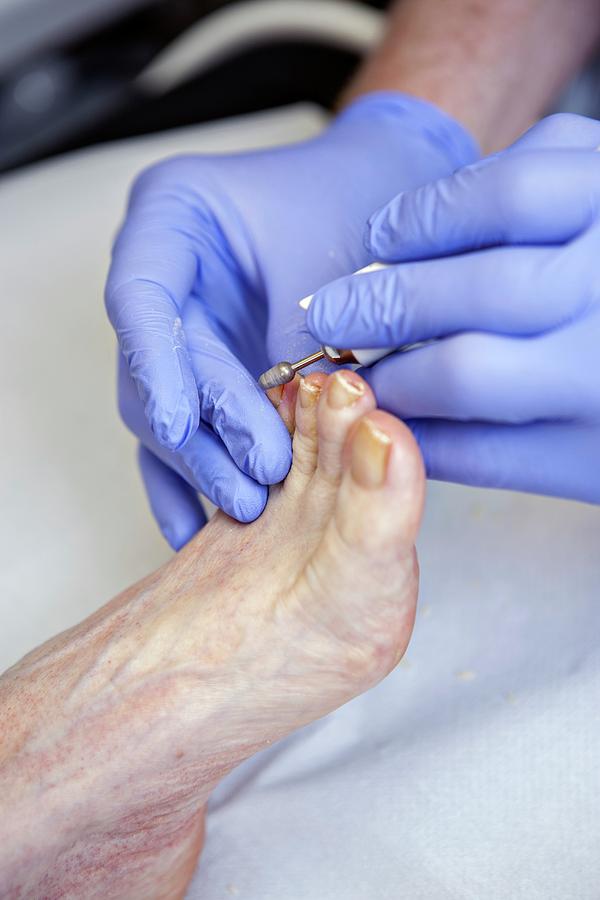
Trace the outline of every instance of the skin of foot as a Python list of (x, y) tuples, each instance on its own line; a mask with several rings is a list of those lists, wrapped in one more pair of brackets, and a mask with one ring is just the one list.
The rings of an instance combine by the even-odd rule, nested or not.
[(330, 377), (316, 373), (274, 392), (272, 397), (293, 436), (293, 464), (286, 481), (272, 489), (267, 509), (258, 521), (244, 526), (217, 512), (207, 527), (168, 564), (111, 601), (88, 619), (32, 652), (0, 678), (0, 798), (0, 896), (12, 898), (170, 898), (183, 896), (196, 865), (203, 838), (205, 804), (212, 789), (237, 764), (278, 739), (337, 708), (382, 679), (401, 659), (412, 632), (419, 575), (414, 546), (423, 506), (424, 476), (420, 455), (411, 434), (398, 420), (376, 409), (372, 391), (356, 373), (344, 370)]

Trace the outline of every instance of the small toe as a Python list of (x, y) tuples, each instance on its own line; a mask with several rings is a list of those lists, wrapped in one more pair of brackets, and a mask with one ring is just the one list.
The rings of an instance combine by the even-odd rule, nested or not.
[(283, 421), (290, 435), (293, 435), (295, 428), (295, 414), (296, 402), (301, 376), (297, 374), (291, 383), (267, 390), (267, 395)]
[(357, 420), (375, 408), (376, 402), (372, 390), (362, 378), (354, 371), (342, 369), (330, 376), (324, 389), (317, 413), (318, 451), (317, 474), (320, 480), (337, 489), (341, 480), (343, 467), (342, 462), (343, 448), (350, 430)]
[(317, 463), (318, 440), (317, 429), (317, 411), (320, 397), (324, 386), (327, 381), (327, 377), (324, 373), (316, 372), (304, 378), (299, 378), (295, 411), (295, 429), (293, 441), (293, 460), (291, 474), (293, 478), (300, 478), (305, 482), (313, 476)]

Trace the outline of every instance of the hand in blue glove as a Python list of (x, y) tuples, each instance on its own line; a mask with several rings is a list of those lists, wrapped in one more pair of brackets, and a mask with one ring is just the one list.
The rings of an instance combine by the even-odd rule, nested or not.
[(298, 300), (328, 280), (366, 264), (370, 259), (361, 237), (368, 212), (400, 191), (448, 173), (476, 156), (476, 148), (462, 128), (427, 103), (397, 94), (372, 94), (349, 106), (318, 138), (282, 149), (220, 157), (200, 156), (173, 158), (144, 172), (134, 186), (125, 223), (116, 243), (106, 293), (107, 310), (118, 336), (121, 353), (119, 397), (123, 419), (141, 440), (141, 466), (152, 509), (166, 538), (177, 549), (205, 522), (197, 491), (242, 522), (256, 518), (264, 508), (268, 487), (285, 477), (291, 461), (289, 434), (254, 379), (278, 359), (298, 358), (315, 349), (314, 339), (306, 332)]
[(417, 190), (402, 193), (371, 218), (367, 236), (368, 250), (380, 260), (399, 264), (373, 274), (338, 280), (317, 293), (308, 312), (308, 326), (318, 341), (346, 347), (393, 347), (436, 339), (424, 347), (386, 358), (365, 373), (382, 407), (409, 420), (421, 445), (429, 477), (475, 485), (510, 488), (600, 503), (600, 371), (600, 153), (600, 123), (583, 117), (560, 114), (541, 121), (509, 149)]

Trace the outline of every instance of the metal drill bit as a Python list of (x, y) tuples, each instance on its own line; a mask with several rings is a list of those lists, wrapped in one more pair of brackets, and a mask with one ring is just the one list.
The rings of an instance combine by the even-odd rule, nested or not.
[(325, 351), (322, 347), (320, 350), (294, 363), (290, 363), (286, 361), (280, 362), (275, 365), (262, 374), (258, 380), (259, 385), (266, 391), (272, 388), (284, 385), (292, 381), (297, 371), (322, 359), (327, 355)]

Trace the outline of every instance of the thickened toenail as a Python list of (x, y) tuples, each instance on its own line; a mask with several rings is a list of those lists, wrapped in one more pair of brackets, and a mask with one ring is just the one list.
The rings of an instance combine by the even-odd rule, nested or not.
[(300, 399), (300, 404), (302, 408), (309, 408), (315, 406), (319, 398), (322, 389), (317, 385), (302, 379), (300, 383), (299, 393)]
[(354, 437), (352, 447), (351, 473), (355, 481), (362, 486), (368, 488), (380, 487), (385, 480), (392, 442), (389, 436), (368, 419), (363, 419), (360, 423)]
[(354, 404), (364, 395), (365, 387), (363, 383), (357, 380), (349, 380), (356, 377), (345, 371), (338, 371), (330, 379), (327, 391), (328, 405), (334, 409), (341, 409)]

